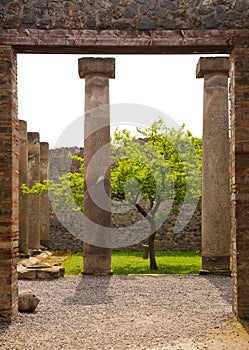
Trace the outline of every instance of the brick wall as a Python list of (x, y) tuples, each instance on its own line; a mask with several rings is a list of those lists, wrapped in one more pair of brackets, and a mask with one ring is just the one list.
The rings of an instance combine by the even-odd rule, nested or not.
[(232, 157), (231, 161), (232, 167), (232, 241), (233, 263), (233, 306), (235, 314), (242, 318), (249, 318), (249, 214), (249, 122), (249, 47), (238, 47), (233, 50), (231, 57), (231, 70), (230, 74), (231, 80), (231, 119), (232, 133), (231, 137)]
[(8, 321), (12, 320), (17, 313), (18, 299), (17, 270), (18, 240), (18, 193), (19, 177), (18, 170), (19, 166), (18, 161), (18, 131), (17, 108), (17, 85), (16, 80), (17, 76), (16, 63), (16, 56), (11, 47), (5, 46), (0, 46), (0, 142), (0, 161), (1, 165), (0, 170), (0, 231), (0, 319)]

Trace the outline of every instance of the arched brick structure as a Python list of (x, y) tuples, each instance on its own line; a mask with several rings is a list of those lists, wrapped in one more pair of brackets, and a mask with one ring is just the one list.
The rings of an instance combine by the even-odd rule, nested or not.
[(232, 201), (233, 279), (233, 307), (235, 314), (243, 318), (249, 318), (249, 221), (248, 217), (249, 201), (249, 178), (248, 174), (249, 164), (249, 102), (249, 5), (247, 0), (92, 0), (72, 0), (68, 1), (32, 0), (21, 2), (8, 0), (0, 2), (0, 16), (2, 24), (0, 35), (0, 106), (0, 175), (1, 179), (0, 198), (0, 319), (11, 320), (17, 313), (17, 275), (16, 268), (18, 237), (18, 136), (16, 69), (16, 53), (112, 53), (162, 54), (175, 53), (230, 53), (230, 60), (232, 135), (231, 142), (232, 186), (233, 190)]

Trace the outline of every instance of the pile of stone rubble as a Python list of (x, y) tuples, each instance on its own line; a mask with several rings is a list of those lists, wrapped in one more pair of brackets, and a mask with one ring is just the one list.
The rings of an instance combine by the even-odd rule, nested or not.
[(43, 279), (47, 279), (49, 280), (61, 277), (63, 277), (65, 273), (64, 267), (59, 265), (68, 257), (63, 256), (63, 257), (52, 256), (54, 255), (48, 251), (45, 251), (35, 256), (20, 260), (17, 267), (18, 271), (18, 279), (26, 279), (30, 280)]

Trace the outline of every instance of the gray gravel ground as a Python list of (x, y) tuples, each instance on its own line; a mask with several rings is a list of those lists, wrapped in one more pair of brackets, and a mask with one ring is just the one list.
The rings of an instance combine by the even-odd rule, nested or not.
[(231, 278), (218, 276), (150, 275), (131, 275), (127, 276), (97, 277), (83, 276), (85, 277), (71, 276), (52, 281), (19, 281), (19, 291), (30, 290), (40, 298), (40, 302), (34, 314), (19, 314), (15, 321), (7, 326), (0, 322), (0, 350), (26, 350), (37, 349), (41, 350), (72, 349), (113, 349), (117, 350), (144, 349), (156, 350), (191, 349), (205, 349), (194, 345), (211, 331), (219, 328), (221, 323), (231, 314)]

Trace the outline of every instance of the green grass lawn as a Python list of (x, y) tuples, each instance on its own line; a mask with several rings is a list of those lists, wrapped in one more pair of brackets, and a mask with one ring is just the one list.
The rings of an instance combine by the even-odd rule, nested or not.
[[(149, 259), (142, 259), (142, 252), (124, 251), (112, 251), (112, 267), (114, 274), (118, 275), (137, 274), (145, 274), (149, 273), (164, 274), (198, 274), (201, 268), (201, 253), (180, 251), (161, 251), (156, 253), (156, 257), (158, 266), (158, 270), (154, 271), (150, 270), (149, 265)], [(83, 262), (82, 253), (78, 253), (70, 256), (62, 265), (65, 267), (66, 275), (76, 275), (80, 274), (83, 268)]]

